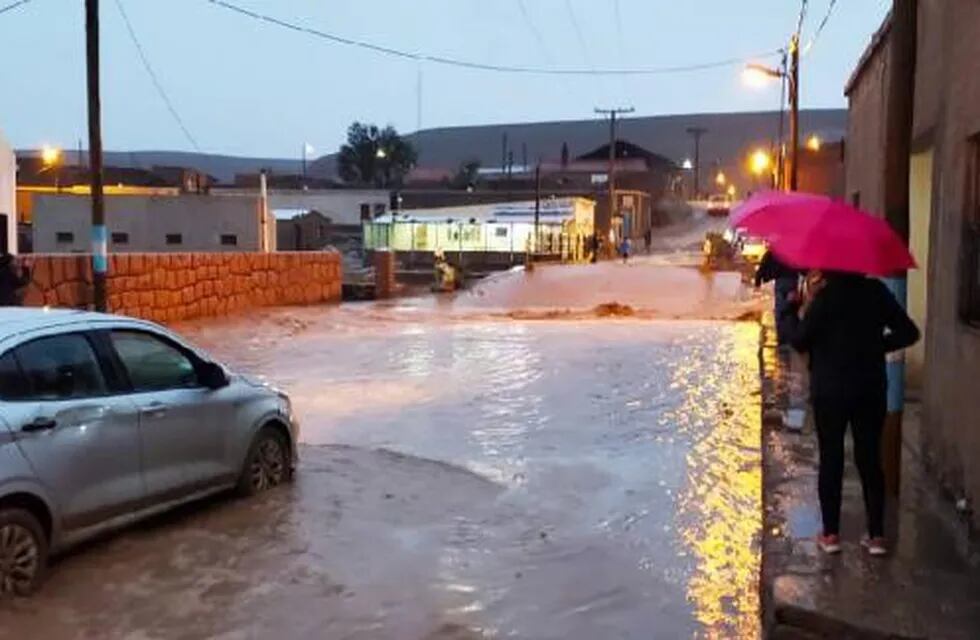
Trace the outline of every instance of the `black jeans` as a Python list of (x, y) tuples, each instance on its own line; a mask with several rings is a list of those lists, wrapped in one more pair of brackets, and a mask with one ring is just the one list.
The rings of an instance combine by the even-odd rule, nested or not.
[(848, 399), (814, 398), (813, 403), (819, 448), (819, 494), (825, 535), (839, 534), (844, 462), (844, 439), (847, 427), (851, 426), (855, 460), (862, 486), (866, 513), (868, 534), (872, 537), (884, 536), (884, 479), (881, 463), (881, 438), (886, 410), (886, 399), (882, 393), (867, 396)]

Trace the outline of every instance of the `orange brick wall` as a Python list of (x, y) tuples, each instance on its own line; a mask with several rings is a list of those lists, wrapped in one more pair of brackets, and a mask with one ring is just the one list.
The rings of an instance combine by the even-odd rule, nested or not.
[[(109, 311), (165, 323), (201, 317), (225, 315), (263, 306), (327, 303), (340, 301), (342, 276), (340, 255), (335, 252), (284, 252), (271, 254), (251, 253), (121, 254), (110, 257), (108, 283)], [(91, 257), (86, 255), (30, 255), (19, 258), (32, 264), (32, 280), (25, 293), (24, 305), (86, 308), (91, 302)]]

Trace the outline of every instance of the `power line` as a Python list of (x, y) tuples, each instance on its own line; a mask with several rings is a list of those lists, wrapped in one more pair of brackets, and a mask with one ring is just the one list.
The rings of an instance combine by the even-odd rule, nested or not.
[(122, 17), (130, 37), (136, 49), (144, 67), (158, 93), (174, 120), (194, 149), (199, 152), (201, 151), (199, 145), (186, 126), (163, 87), (148, 58), (129, 19), (121, 0), (114, 1)]
[(0, 14), (6, 13), (31, 2), (33, 0), (19, 0), (9, 4), (0, 8)]
[(589, 54), (587, 44), (582, 31), (572, 4), (572, 0), (565, 0), (564, 4), (577, 39), (579, 46), (587, 65), (592, 67), (591, 58)]
[(547, 46), (542, 34), (532, 19), (526, 5), (525, 0), (516, 0), (528, 29), (532, 34), (536, 42), (539, 49), (545, 58), (551, 65), (555, 62)]
[(246, 9), (225, 0), (205, 0), (209, 3), (235, 13), (285, 29), (344, 45), (365, 49), (377, 53), (410, 60), (429, 62), (436, 64), (473, 70), (503, 73), (538, 75), (568, 75), (591, 76), (614, 75), (655, 75), (693, 72), (742, 64), (779, 55), (781, 50), (776, 49), (750, 56), (736, 57), (709, 62), (671, 66), (643, 68), (608, 69), (578, 69), (574, 68), (560, 69), (525, 66), (509, 66), (467, 61), (454, 58), (396, 49), (337, 35)]
[(795, 33), (798, 39), (801, 33), (803, 25), (808, 11), (809, 0), (801, 0), (801, 7), (798, 20), (797, 27)]
[(808, 43), (805, 49), (808, 52), (815, 44), (820, 37), (823, 31), (832, 15), (837, 4), (837, 0), (830, 0), (830, 1), (827, 11), (814, 34)]

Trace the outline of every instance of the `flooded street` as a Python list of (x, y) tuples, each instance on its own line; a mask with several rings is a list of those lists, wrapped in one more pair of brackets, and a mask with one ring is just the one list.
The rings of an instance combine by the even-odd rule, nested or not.
[[(584, 311), (607, 298), (601, 293), (573, 299), (547, 320), (518, 319), (498, 300), (521, 300), (527, 277), (517, 273), (513, 292), (497, 281), (454, 302), (426, 299), (326, 308), (284, 309), (181, 327), (188, 336), (239, 370), (256, 374), (290, 392), (302, 426), (302, 458), (296, 483), (249, 502), (217, 501), (183, 510), (79, 551), (57, 562), (41, 594), (0, 613), (0, 636), (51, 638), (287, 638), (440, 639), (753, 638), (759, 635), (760, 421), (757, 323), (673, 318), (643, 286), (644, 298), (614, 298), (635, 311), (633, 317), (604, 318)], [(644, 279), (660, 268), (670, 306), (693, 308), (676, 287), (702, 301), (716, 295), (725, 315), (741, 315), (750, 301), (733, 275), (706, 282), (698, 273), (638, 263), (628, 276)]]

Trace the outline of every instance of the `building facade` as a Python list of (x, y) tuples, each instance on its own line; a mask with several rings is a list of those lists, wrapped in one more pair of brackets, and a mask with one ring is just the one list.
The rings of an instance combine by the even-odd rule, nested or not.
[(574, 261), (584, 260), (590, 253), (590, 240), (594, 232), (595, 202), (585, 198), (563, 198), (542, 200), (535, 225), (535, 203), (531, 201), (405, 211), (395, 216), (388, 216), (364, 224), (364, 246), (367, 251), (388, 248), (405, 255), (409, 262), (431, 262), (432, 255), (439, 252), (449, 255), (469, 256), (468, 264), (507, 265), (522, 262), (528, 252)]
[[(908, 354), (910, 384), (922, 399), (925, 422), (921, 445), (927, 461), (949, 492), (971, 504), (973, 525), (980, 527), (980, 414), (980, 395), (976, 386), (980, 376), (980, 61), (980, 1), (919, 0), (914, 113), (910, 167), (910, 245), (921, 267), (909, 274), (909, 312), (924, 327), (924, 342)], [(847, 86), (850, 110), (846, 176), (848, 197), (871, 213), (884, 214), (885, 134), (890, 28), (887, 20), (863, 57)]]
[(17, 253), (16, 179), (16, 158), (12, 148), (0, 133), (0, 252)]
[[(106, 220), (109, 233), (109, 251), (115, 253), (146, 252), (239, 252), (272, 251), (276, 250), (275, 221), (271, 213), (265, 216), (260, 215), (260, 201), (254, 197), (187, 194), (173, 195), (142, 195), (134, 188), (126, 195), (107, 195), (105, 200)], [(64, 193), (35, 193), (33, 197), (33, 250), (37, 253), (80, 253), (90, 251), (91, 205), (89, 196)]]

